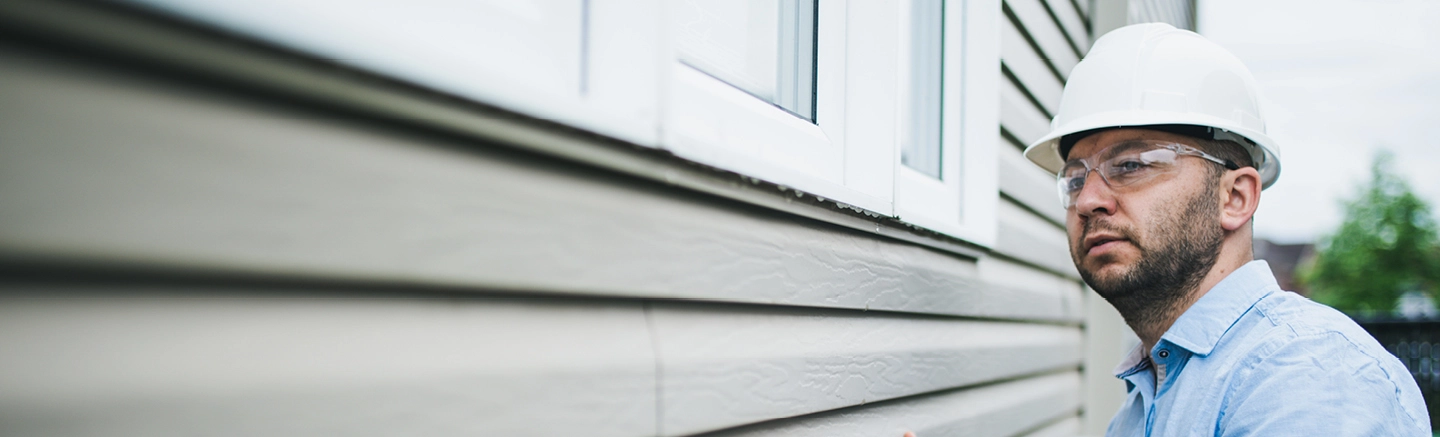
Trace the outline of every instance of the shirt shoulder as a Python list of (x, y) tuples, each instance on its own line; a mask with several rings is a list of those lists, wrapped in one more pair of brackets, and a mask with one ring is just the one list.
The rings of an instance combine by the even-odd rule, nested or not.
[(1344, 350), (1357, 352), (1373, 358), (1377, 356), (1392, 356), (1371, 335), (1346, 315), (1332, 308), (1291, 292), (1276, 292), (1266, 296), (1255, 303), (1253, 314), (1247, 315), (1259, 319), (1256, 327), (1259, 332), (1253, 334), (1262, 333), (1266, 344), (1281, 343), (1303, 337), (1334, 335), (1341, 336), (1350, 347)]
[(1232, 339), (1227, 355), (1233, 359), (1233, 379), (1222, 401), (1221, 429), (1257, 431), (1282, 418), (1291, 427), (1317, 427), (1314, 431), (1331, 435), (1408, 435), (1428, 432), (1429, 418), (1417, 386), (1407, 369), (1362, 328), (1347, 316), (1329, 307), (1289, 292), (1278, 292), (1261, 299), (1236, 325), (1241, 328)]

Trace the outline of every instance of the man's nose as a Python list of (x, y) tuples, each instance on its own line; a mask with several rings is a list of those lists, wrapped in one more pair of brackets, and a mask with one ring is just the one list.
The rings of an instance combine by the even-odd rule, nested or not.
[(1085, 182), (1073, 202), (1076, 213), (1083, 217), (1089, 217), (1096, 214), (1113, 214), (1115, 210), (1114, 195), (1106, 180), (1100, 175), (1098, 170), (1087, 171)]

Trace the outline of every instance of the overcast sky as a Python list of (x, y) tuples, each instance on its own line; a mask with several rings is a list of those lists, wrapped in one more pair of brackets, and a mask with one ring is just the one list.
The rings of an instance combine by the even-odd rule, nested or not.
[(1371, 160), (1378, 149), (1386, 148), (1397, 154), (1397, 169), (1435, 212), (1440, 204), (1440, 0), (1199, 0), (1199, 32), (1232, 51), (1249, 66), (1262, 87), (1262, 109), (1270, 136), (1281, 145), (1282, 173), (1276, 185), (1264, 192), (1255, 225), (1256, 236), (1286, 243), (1309, 242), (1337, 228), (1344, 215), (1338, 201), (1353, 197), (1357, 186), (1368, 178)]

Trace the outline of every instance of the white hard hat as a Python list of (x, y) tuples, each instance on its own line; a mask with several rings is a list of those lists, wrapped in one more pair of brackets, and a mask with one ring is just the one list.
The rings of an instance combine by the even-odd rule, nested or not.
[(1160, 23), (1148, 23), (1127, 26), (1111, 31), (1096, 41), (1094, 47), (1074, 69), (1064, 89), (1059, 110), (1051, 124), (1051, 132), (1030, 145), (1024, 152), (1026, 158), (1052, 173), (1058, 173), (1065, 161), (1060, 145), (1067, 135), (1118, 127), (1185, 127), (1192, 131), (1210, 135), (1209, 139), (1232, 140), (1248, 148), (1265, 189), (1273, 184), (1280, 173), (1279, 149), (1267, 135), (1259, 110), (1259, 94), (1254, 78), (1240, 60), (1221, 47), (1196, 33)]

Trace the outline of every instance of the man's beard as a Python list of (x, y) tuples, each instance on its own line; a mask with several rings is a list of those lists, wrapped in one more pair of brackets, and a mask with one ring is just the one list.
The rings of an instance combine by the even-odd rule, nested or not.
[[(1146, 234), (1152, 241), (1141, 242), (1134, 239), (1136, 235), (1132, 230), (1111, 226), (1104, 221), (1094, 220), (1087, 222), (1082, 239), (1093, 231), (1103, 229), (1118, 233), (1128, 239), (1140, 252), (1139, 261), (1129, 270), (1108, 278), (1100, 278), (1076, 262), (1082, 278), (1100, 295), (1112, 304), (1132, 326), (1147, 326), (1172, 316), (1171, 312), (1196, 288), (1217, 261), (1223, 240), (1223, 233), (1218, 221), (1218, 199), (1208, 190), (1202, 190), (1186, 202), (1183, 212), (1173, 213), (1151, 226)], [(1077, 254), (1076, 261), (1084, 259)]]

